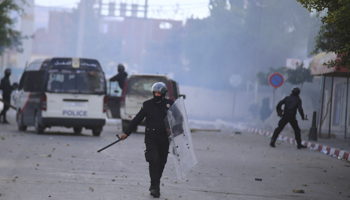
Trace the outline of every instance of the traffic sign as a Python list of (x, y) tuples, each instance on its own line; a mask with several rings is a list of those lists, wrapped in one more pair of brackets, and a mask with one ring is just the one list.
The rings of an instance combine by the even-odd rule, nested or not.
[(236, 88), (237, 87), (242, 83), (242, 77), (240, 75), (236, 75), (234, 74), (230, 76), (230, 81), (229, 81), (232, 87)]
[(284, 79), (283, 75), (277, 72), (273, 73), (270, 75), (268, 80), (270, 85), (275, 88), (277, 88), (283, 85), (284, 81)]

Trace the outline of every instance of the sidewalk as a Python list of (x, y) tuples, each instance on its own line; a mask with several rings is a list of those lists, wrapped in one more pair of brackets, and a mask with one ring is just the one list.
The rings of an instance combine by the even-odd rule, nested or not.
[[(302, 144), (308, 147), (308, 148), (312, 150), (316, 150), (322, 153), (332, 156), (332, 157), (345, 160), (350, 161), (350, 141), (340, 138), (317, 138), (317, 141), (308, 141), (308, 139), (307, 134), (303, 134), (301, 135), (302, 139)], [(287, 142), (291, 144), (296, 145), (296, 142), (294, 137), (294, 133), (291, 131), (282, 131), (278, 138), (278, 141), (282, 141)], [(261, 129), (249, 127), (246, 127), (246, 131), (254, 133), (264, 136), (272, 137), (273, 133), (274, 132), (266, 131)]]

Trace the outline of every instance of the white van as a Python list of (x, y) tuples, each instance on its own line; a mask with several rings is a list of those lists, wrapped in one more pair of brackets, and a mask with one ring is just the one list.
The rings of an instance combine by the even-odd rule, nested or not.
[[(179, 87), (177, 82), (171, 79), (165, 75), (138, 74), (133, 74), (135, 75), (130, 75), (126, 81), (123, 92), (121, 97), (120, 110), (120, 117), (122, 120), (122, 130), (125, 131), (131, 121), (139, 111), (144, 101), (148, 100), (153, 98), (152, 85), (157, 82), (163, 82), (167, 87), (168, 91), (165, 97), (174, 101), (179, 97), (187, 97), (184, 95), (179, 93)], [(145, 123), (144, 121), (139, 125), (144, 125)], [(135, 132), (137, 130), (132, 130)]]
[(26, 130), (28, 126), (35, 126), (35, 132), (39, 134), (43, 133), (46, 127), (61, 126), (74, 129), (74, 133), (81, 134), (82, 128), (91, 129), (94, 136), (99, 136), (105, 123), (107, 105), (106, 92), (106, 82), (104, 73), (98, 61), (93, 59), (77, 58), (52, 58), (48, 59), (39, 59), (34, 61), (27, 66), (20, 80), (19, 87), (13, 97), (17, 111), (17, 119), (18, 129), (22, 131)]

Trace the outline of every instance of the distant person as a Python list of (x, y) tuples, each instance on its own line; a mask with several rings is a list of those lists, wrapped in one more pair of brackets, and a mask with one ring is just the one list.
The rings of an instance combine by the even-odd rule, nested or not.
[(143, 119), (146, 118), (145, 137), (144, 141), (146, 145), (145, 157), (147, 162), (149, 163), (149, 171), (151, 182), (149, 190), (151, 196), (158, 198), (160, 195), (160, 182), (165, 165), (167, 162), (169, 147), (168, 133), (165, 124), (164, 120), (167, 115), (167, 111), (171, 106), (174, 102), (172, 100), (165, 98), (167, 91), (168, 91), (166, 85), (162, 82), (158, 82), (153, 84), (152, 89), (153, 94), (153, 98), (144, 102), (140, 110), (137, 114), (132, 120), (127, 128), (121, 137), (122, 141), (126, 139)]
[(11, 69), (7, 68), (4, 73), (5, 73), (5, 77), (4, 77), (1, 79), (0, 88), (2, 91), (2, 95), (4, 103), (3, 108), (3, 109), (0, 114), (0, 121), (2, 117), (2, 123), (7, 124), (9, 123), (6, 118), (6, 113), (9, 109), (10, 105), (11, 95), (13, 88), (10, 83), (9, 76), (10, 78), (11, 73)]
[[(282, 117), (278, 124), (278, 126), (275, 130), (271, 139), (270, 146), (272, 147), (276, 147), (275, 143), (280, 133), (284, 128), (287, 123), (290, 123), (294, 131), (295, 137), (295, 139), (297, 143), (297, 148), (299, 149), (304, 148), (308, 148), (307, 147), (301, 144), (301, 131), (298, 125), (298, 123), (296, 119), (296, 115), (297, 111), (298, 110), (302, 118), (302, 120), (307, 120), (304, 118), (304, 114), (302, 106), (302, 102), (299, 96), (301, 90), (297, 87), (293, 87), (295, 88), (292, 88), (291, 95), (286, 97), (279, 102), (276, 107), (278, 117)], [(284, 111), (280, 108), (284, 103)]]
[(118, 64), (118, 74), (114, 76), (111, 79), (110, 77), (110, 81), (117, 81), (119, 85), (122, 91), (124, 88), (125, 82), (128, 75), (125, 71), (125, 68), (123, 64)]

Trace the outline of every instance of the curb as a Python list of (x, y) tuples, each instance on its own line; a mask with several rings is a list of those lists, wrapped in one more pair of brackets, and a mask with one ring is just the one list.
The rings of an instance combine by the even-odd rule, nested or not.
[[(319, 144), (311, 142), (302, 141), (302, 144), (306, 146), (312, 150), (315, 150), (320, 152), (331, 156), (335, 158), (342, 159), (349, 161), (350, 161), (350, 154), (349, 152)], [(260, 135), (265, 136), (272, 137), (273, 133), (268, 131), (262, 130), (260, 129), (247, 127), (246, 130), (249, 132), (256, 133)], [(296, 143), (295, 139), (285, 136), (279, 135), (278, 140), (282, 140), (291, 144), (295, 145)]]

